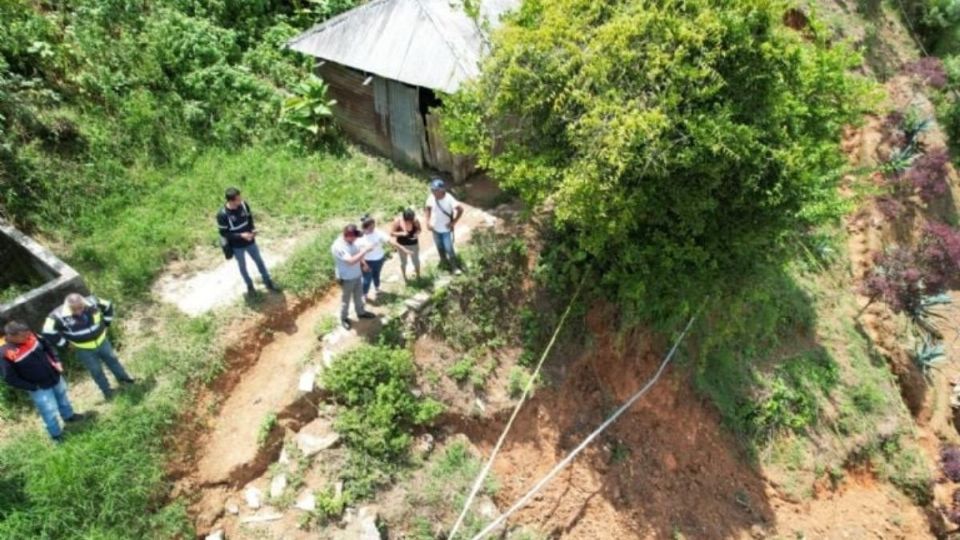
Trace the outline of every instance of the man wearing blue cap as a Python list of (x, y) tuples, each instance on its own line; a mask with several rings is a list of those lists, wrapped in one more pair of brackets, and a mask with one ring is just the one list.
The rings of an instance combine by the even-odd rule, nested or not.
[(430, 182), (431, 193), (427, 198), (425, 208), (425, 215), (429, 230), (433, 233), (434, 240), (441, 260), (441, 265), (449, 267), (456, 275), (461, 273), (456, 256), (454, 245), (454, 228), (464, 212), (462, 205), (450, 194), (446, 192), (444, 181), (436, 178)]

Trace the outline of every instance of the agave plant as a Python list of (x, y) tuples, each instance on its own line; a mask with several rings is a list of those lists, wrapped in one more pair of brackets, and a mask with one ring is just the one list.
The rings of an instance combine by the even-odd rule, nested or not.
[(921, 370), (925, 376), (929, 376), (930, 371), (940, 362), (945, 358), (945, 349), (943, 343), (929, 339), (923, 339), (914, 352), (913, 357), (916, 364)]
[(936, 307), (950, 304), (952, 301), (951, 297), (945, 293), (935, 295), (925, 296), (920, 300), (919, 306), (915, 311), (911, 313), (911, 318), (918, 328), (922, 330), (926, 336), (941, 337), (941, 333), (936, 327), (933, 319), (947, 319), (944, 315), (935, 311)]
[(901, 148), (898, 148), (892, 151), (888, 160), (880, 167), (885, 174), (898, 177), (909, 168), (917, 158), (919, 154), (915, 146), (909, 144)]
[(918, 143), (918, 138), (920, 134), (929, 130), (933, 126), (933, 122), (931, 118), (923, 116), (918, 106), (912, 105), (903, 117), (901, 128), (907, 138), (907, 146), (916, 147)]
[(287, 98), (283, 103), (281, 111), (281, 120), (308, 133), (313, 142), (318, 142), (329, 134), (333, 124), (333, 107), (337, 101), (327, 97), (328, 86), (321, 78), (311, 74), (308, 78), (295, 87), (295, 95)]

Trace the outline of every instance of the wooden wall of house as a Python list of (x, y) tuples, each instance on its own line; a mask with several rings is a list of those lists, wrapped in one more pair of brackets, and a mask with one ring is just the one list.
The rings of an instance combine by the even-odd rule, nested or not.
[(367, 85), (362, 85), (367, 76), (360, 72), (332, 62), (326, 62), (317, 68), (317, 74), (329, 85), (328, 96), (338, 102), (333, 109), (339, 125), (347, 135), (387, 156), (393, 156), (393, 147), (390, 140), (389, 119), (386, 109), (378, 113), (375, 96), (375, 87), (380, 86), (372, 82)]
[(450, 154), (440, 130), (440, 119), (436, 112), (420, 114), (419, 91), (416, 87), (374, 76), (369, 84), (364, 85), (367, 75), (361, 72), (333, 62), (325, 62), (317, 68), (317, 73), (329, 86), (328, 96), (338, 102), (333, 109), (339, 125), (349, 137), (396, 161), (419, 167), (427, 166), (450, 174), (456, 182), (462, 181), (475, 171), (475, 161), (470, 157)]

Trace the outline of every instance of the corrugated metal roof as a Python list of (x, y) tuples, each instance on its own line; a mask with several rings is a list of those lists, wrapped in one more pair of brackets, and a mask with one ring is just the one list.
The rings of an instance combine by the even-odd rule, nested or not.
[[(462, 82), (479, 74), (479, 62), (486, 49), (481, 30), (476, 22), (467, 15), (462, 5), (446, 0), (373, 0), (313, 27), (286, 44), (293, 50), (405, 83), (453, 93)], [(481, 19), (495, 26), (503, 13), (519, 6), (519, 0), (481, 0)]]

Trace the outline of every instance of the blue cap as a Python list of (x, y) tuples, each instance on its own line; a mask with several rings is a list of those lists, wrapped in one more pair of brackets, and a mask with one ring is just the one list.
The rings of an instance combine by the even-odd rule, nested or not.
[(438, 178), (434, 178), (433, 180), (432, 178), (430, 185), (430, 189), (433, 190), (445, 189), (445, 184), (443, 180)]

